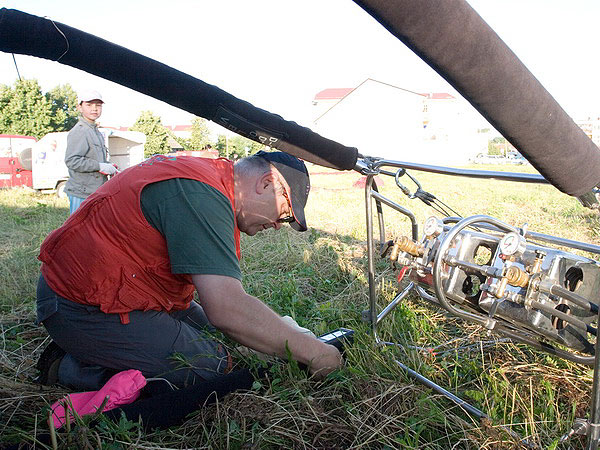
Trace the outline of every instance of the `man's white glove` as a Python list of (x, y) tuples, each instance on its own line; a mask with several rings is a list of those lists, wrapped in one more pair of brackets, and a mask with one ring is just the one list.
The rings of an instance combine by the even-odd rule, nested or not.
[(116, 167), (112, 164), (108, 163), (101, 163), (103, 162), (99, 163), (100, 167), (99, 173), (106, 175), (113, 175), (117, 173), (118, 173), (118, 171)]
[(286, 316), (282, 316), (282, 320), (289, 325), (295, 329), (305, 334), (307, 334), (311, 336), (316, 338), (315, 334), (313, 332), (306, 328), (299, 326), (295, 320), (291, 317), (291, 316), (287, 315)]

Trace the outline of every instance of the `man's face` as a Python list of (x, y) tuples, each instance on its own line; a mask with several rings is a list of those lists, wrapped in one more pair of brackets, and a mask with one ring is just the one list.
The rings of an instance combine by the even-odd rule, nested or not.
[(82, 115), (85, 119), (91, 122), (94, 122), (101, 116), (102, 112), (103, 102), (100, 100), (92, 100), (90, 101), (84, 101), (80, 103), (77, 107), (78, 110)]
[(245, 193), (244, 198), (244, 206), (238, 215), (237, 220), (239, 229), (247, 235), (252, 236), (261, 231), (271, 228), (280, 229), (282, 225), (279, 221), (292, 215), (291, 205), (288, 200), (289, 196), (289, 187), (281, 175), (275, 172), (272, 172), (260, 178), (252, 192)]

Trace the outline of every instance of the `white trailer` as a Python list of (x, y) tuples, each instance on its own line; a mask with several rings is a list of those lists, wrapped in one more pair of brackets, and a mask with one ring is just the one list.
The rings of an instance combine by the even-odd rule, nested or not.
[[(59, 197), (64, 197), (64, 187), (69, 177), (68, 170), (64, 162), (68, 132), (54, 132), (46, 135), (31, 147), (31, 166), (34, 189), (43, 191), (54, 190)], [(144, 158), (144, 146), (146, 139), (144, 133), (132, 131), (120, 131), (107, 128), (100, 128), (100, 132), (104, 135), (110, 162), (116, 164), (121, 170), (142, 162)]]

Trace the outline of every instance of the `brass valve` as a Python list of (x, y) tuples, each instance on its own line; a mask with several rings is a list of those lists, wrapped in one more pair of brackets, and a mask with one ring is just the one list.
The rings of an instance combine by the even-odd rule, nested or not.
[(395, 240), (392, 250), (390, 254), (390, 261), (396, 261), (398, 257), (400, 251), (405, 252), (417, 257), (424, 255), (424, 248), (423, 244), (414, 241), (406, 236), (403, 236)]
[(515, 266), (509, 266), (506, 270), (500, 281), (499, 285), (494, 294), (497, 298), (501, 298), (504, 296), (507, 285), (510, 285), (518, 287), (526, 287), (529, 281), (530, 277), (528, 273), (521, 269)]
[[(535, 252), (536, 257), (532, 265), (523, 270), (516, 266), (510, 265), (506, 268), (494, 295), (498, 298), (504, 297), (507, 285), (518, 287), (527, 287), (533, 276), (541, 271), (542, 264), (546, 255), (545, 251), (537, 250)], [(503, 238), (504, 245), (508, 250), (503, 253), (506, 255), (506, 261), (512, 263), (516, 261), (516, 256), (523, 254), (525, 249), (524, 245), (525, 241), (515, 233), (510, 233)], [(512, 252), (510, 247), (513, 247), (519, 251)]]
[(529, 281), (530, 277), (528, 273), (521, 269), (515, 266), (510, 266), (506, 271), (505, 275), (504, 275), (507, 279), (508, 284), (518, 287), (526, 287)]
[(535, 253), (536, 255), (536, 259), (535, 259), (532, 267), (531, 267), (529, 272), (532, 274), (538, 273), (541, 269), (542, 263), (546, 254), (545, 252), (538, 250), (537, 249)]

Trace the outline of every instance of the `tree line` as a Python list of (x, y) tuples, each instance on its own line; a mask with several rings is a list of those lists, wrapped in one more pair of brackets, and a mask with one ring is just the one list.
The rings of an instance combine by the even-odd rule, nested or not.
[[(39, 139), (51, 132), (69, 131), (78, 121), (77, 103), (77, 94), (69, 84), (59, 85), (44, 94), (36, 79), (22, 79), (16, 81), (13, 86), (0, 85), (0, 134), (28, 135)], [(157, 154), (165, 154), (171, 151), (170, 139), (175, 140), (185, 150), (204, 150), (210, 148), (218, 151), (219, 155), (233, 160), (255, 153), (265, 146), (240, 136), (230, 138), (220, 134), (215, 142), (211, 141), (211, 134), (205, 119), (197, 117), (192, 120), (190, 137), (185, 139), (176, 136), (162, 124), (161, 118), (150, 111), (142, 111), (130, 130), (143, 132), (146, 136), (145, 157)]]
[(13, 87), (6, 85), (0, 85), (0, 134), (34, 135), (38, 139), (50, 132), (70, 130), (77, 121), (77, 113), (76, 109), (77, 95), (69, 84), (59, 85), (43, 95), (37, 79), (16, 81)]

